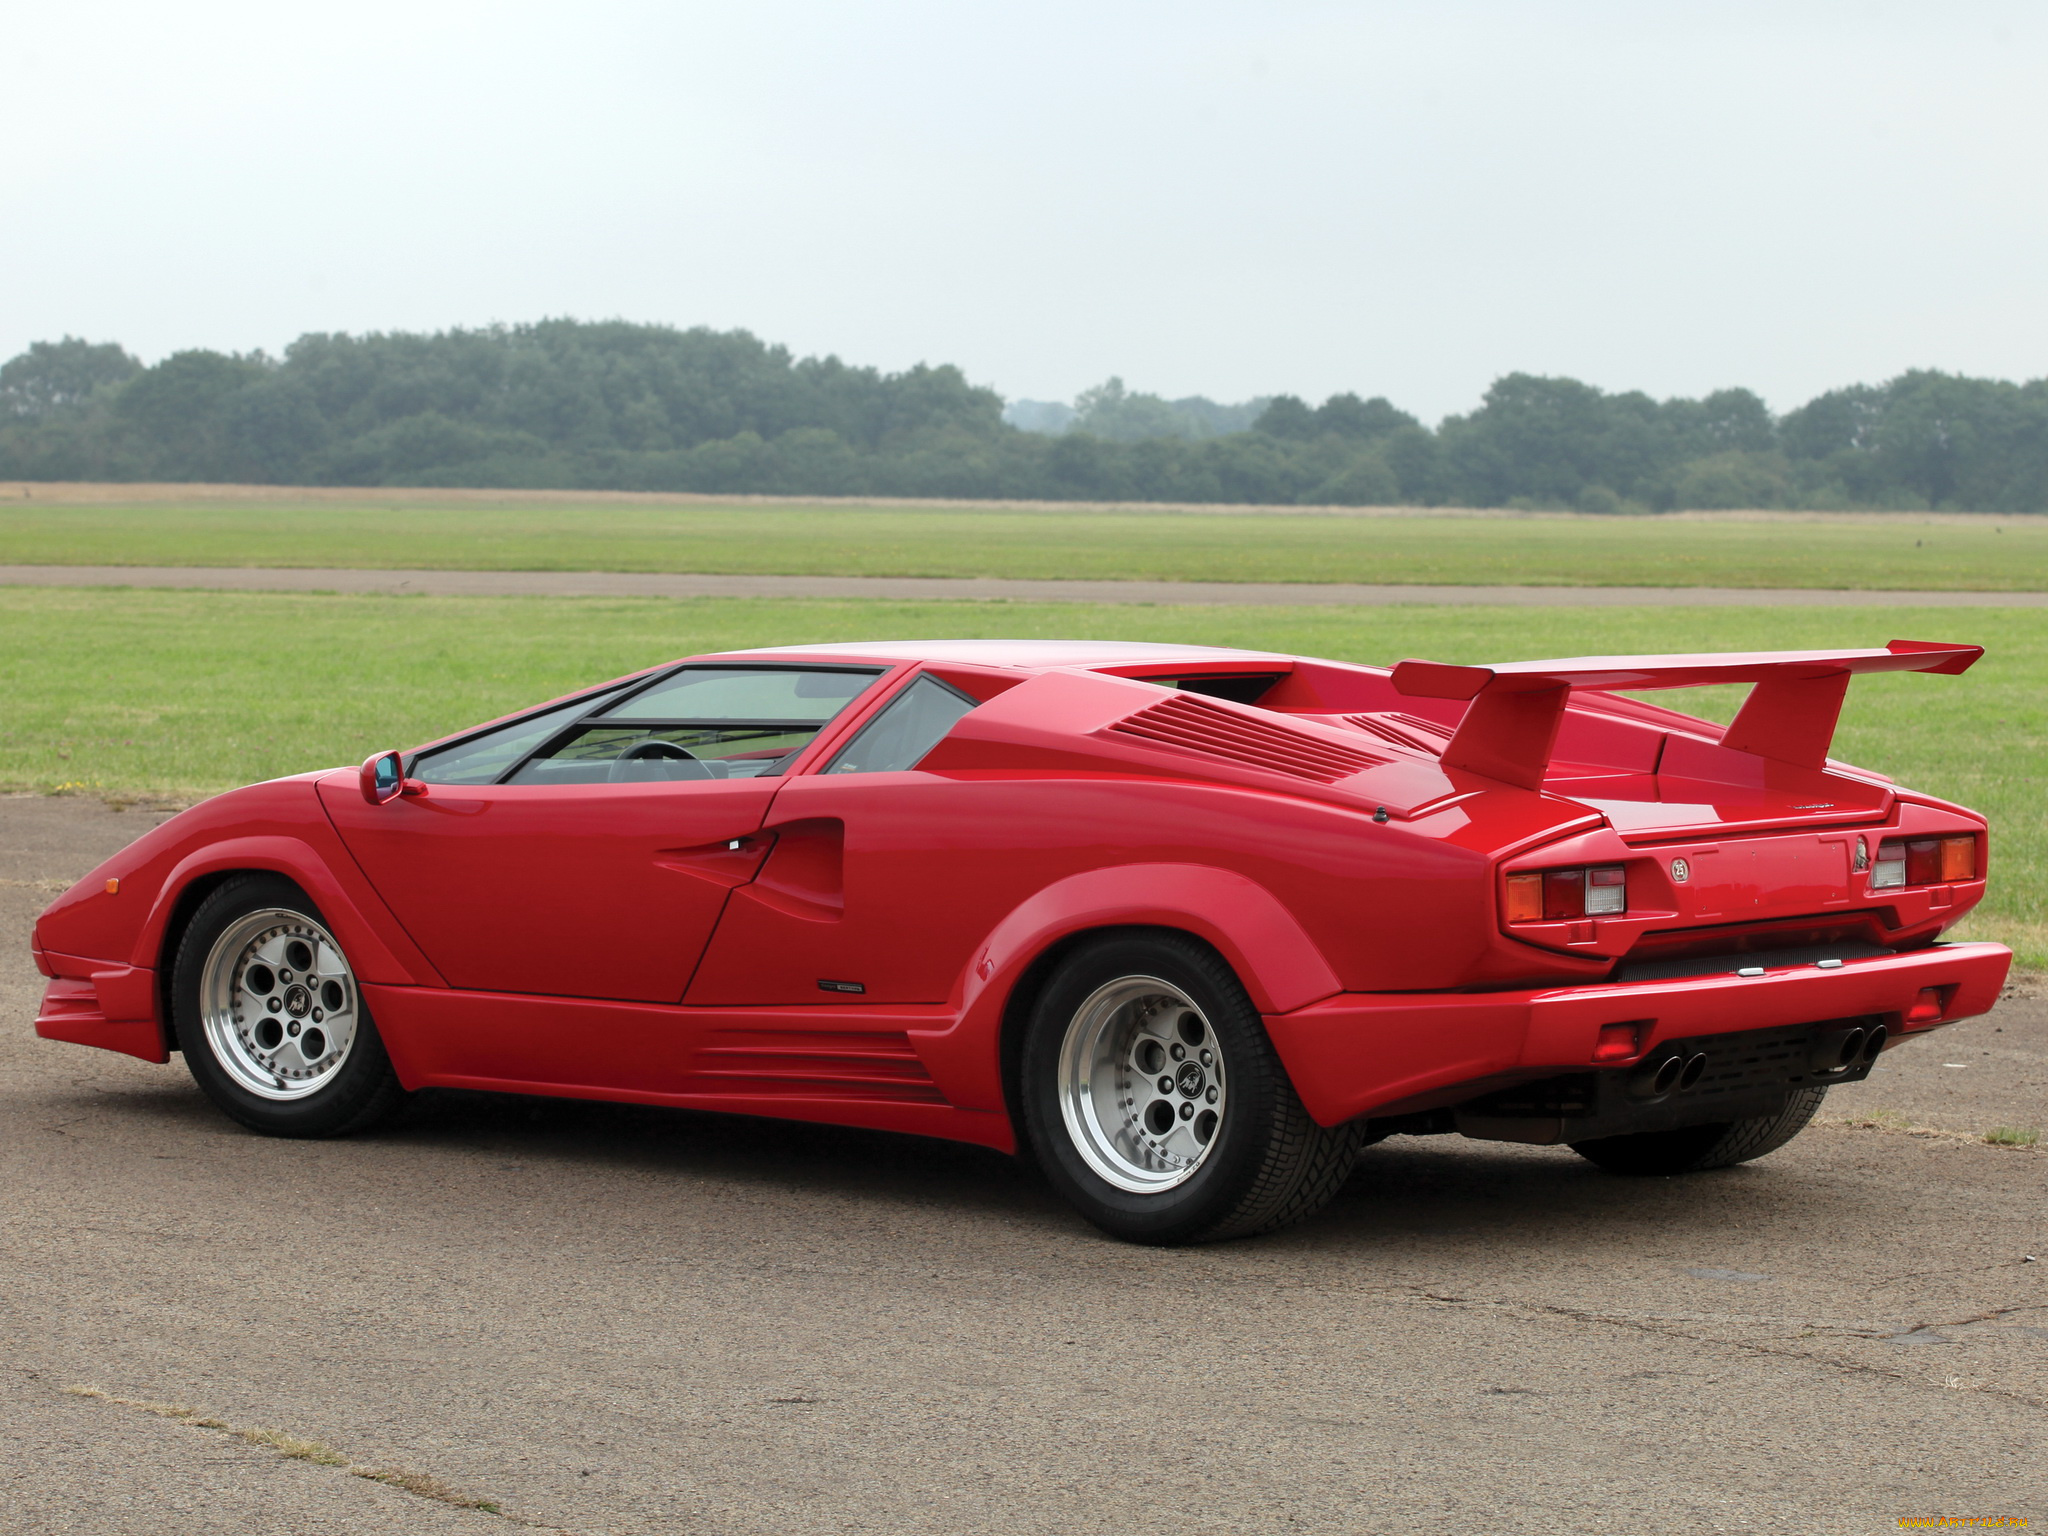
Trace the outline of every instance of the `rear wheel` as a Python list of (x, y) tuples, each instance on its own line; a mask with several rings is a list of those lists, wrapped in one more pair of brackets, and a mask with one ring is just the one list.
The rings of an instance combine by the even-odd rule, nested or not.
[(1572, 1149), (1609, 1172), (1630, 1175), (1675, 1175), (1726, 1167), (1762, 1157), (1788, 1143), (1811, 1121), (1827, 1093), (1824, 1085), (1794, 1091), (1779, 1114), (1658, 1132), (1601, 1138), (1572, 1144)]
[(1156, 1245), (1211, 1240), (1261, 1233), (1307, 1217), (1333, 1197), (1353, 1169), (1360, 1143), (1356, 1127), (1325, 1129), (1307, 1116), (1265, 1034), (1258, 1012), (1229, 968), (1207, 947), (1180, 934), (1113, 935), (1089, 942), (1066, 958), (1039, 997), (1024, 1041), (1022, 1095), (1027, 1140), (1049, 1179), (1090, 1221), (1119, 1238)]
[(196, 1083), (221, 1110), (248, 1127), (274, 1135), (312, 1137), (341, 1135), (366, 1128), (395, 1110), (407, 1097), (386, 1055), (349, 963), (310, 899), (292, 882), (268, 873), (230, 878), (202, 901), (180, 943), (173, 970), (173, 1017), (179, 1045)]

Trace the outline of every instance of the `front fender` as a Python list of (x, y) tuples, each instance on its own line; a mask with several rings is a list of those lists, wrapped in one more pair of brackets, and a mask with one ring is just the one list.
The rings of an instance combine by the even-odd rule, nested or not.
[(353, 867), (339, 877), (321, 853), (303, 839), (282, 835), (256, 835), (211, 842), (180, 860), (161, 884), (155, 903), (136, 938), (129, 964), (153, 969), (170, 960), (163, 952), (165, 934), (181, 895), (199, 878), (227, 871), (269, 871), (293, 880), (312, 897), (360, 981), (396, 985), (445, 985), (422, 956), (396, 929), (395, 921), (388, 919), (396, 943), (387, 943), (381, 925), (365, 916), (366, 904), (382, 904)]
[(1031, 964), (1061, 940), (1094, 929), (1135, 926), (1165, 927), (1189, 932), (1211, 944), (1229, 963), (1262, 1013), (1287, 1013), (1342, 991), (1339, 977), (1293, 915), (1269, 890), (1235, 871), (1205, 865), (1152, 863), (1115, 866), (1072, 875), (1047, 886), (1012, 910), (978, 947), (961, 984), (955, 1022), (943, 1030), (910, 1032), (920, 1055), (952, 1101), (964, 1108), (1005, 1111), (1000, 1051), (1002, 1017), (1009, 998)]

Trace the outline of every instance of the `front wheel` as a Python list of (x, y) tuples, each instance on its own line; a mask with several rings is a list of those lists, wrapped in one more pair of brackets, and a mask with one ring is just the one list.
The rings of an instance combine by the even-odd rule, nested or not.
[(1360, 1146), (1356, 1127), (1321, 1128), (1307, 1115), (1267, 1037), (1257, 1011), (1230, 969), (1209, 948), (1181, 934), (1113, 935), (1086, 943), (1063, 961), (1036, 1002), (1023, 1045), (1021, 1096), (1028, 1142), (1052, 1184), (1090, 1221), (1120, 1239), (1159, 1245), (1230, 1238), (1266, 1231), (1303, 1219), (1326, 1204), (1349, 1178)]
[(1685, 1127), (1667, 1131), (1614, 1136), (1573, 1143), (1571, 1149), (1611, 1173), (1642, 1176), (1670, 1176), (1731, 1166), (1764, 1156), (1788, 1143), (1810, 1122), (1826, 1095), (1825, 1085), (1792, 1091), (1780, 1113), (1735, 1121)]
[(180, 1049), (197, 1084), (224, 1113), (252, 1129), (279, 1136), (324, 1137), (360, 1131), (394, 1111), (405, 1099), (347, 959), (305, 892), (279, 875), (251, 874), (231, 878), (204, 898), (181, 939), (173, 969), (173, 1018)]

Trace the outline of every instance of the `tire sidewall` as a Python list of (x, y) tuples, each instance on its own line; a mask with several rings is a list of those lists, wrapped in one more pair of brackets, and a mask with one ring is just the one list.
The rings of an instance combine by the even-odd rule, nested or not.
[(251, 874), (228, 880), (203, 899), (180, 939), (172, 972), (171, 1009), (176, 1040), (195, 1082), (218, 1108), (245, 1126), (273, 1135), (315, 1137), (340, 1134), (375, 1116), (379, 1100), (391, 1095), (395, 1078), (358, 982), (356, 989), (357, 1033), (347, 1060), (331, 1080), (306, 1098), (282, 1101), (263, 1098), (237, 1083), (218, 1060), (205, 1030), (201, 988), (206, 962), (222, 933), (238, 919), (258, 909), (275, 908), (302, 916), (331, 933), (318, 905), (295, 883), (277, 874)]
[[(1130, 935), (1091, 941), (1068, 956), (1055, 971), (1033, 1006), (1022, 1051), (1020, 1093), (1028, 1144), (1044, 1176), (1091, 1222), (1118, 1237), (1137, 1242), (1171, 1243), (1195, 1240), (1233, 1213), (1257, 1179), (1273, 1118), (1275, 1061), (1258, 1012), (1227, 967), (1201, 944), (1172, 936)], [(1199, 1006), (1222, 1050), (1228, 1094), (1225, 1113), (1209, 1152), (1190, 1179), (1158, 1194), (1124, 1191), (1102, 1178), (1082, 1157), (1066, 1125), (1059, 1098), (1061, 1048), (1082, 1004), (1103, 984), (1129, 975), (1152, 977), (1180, 988)]]

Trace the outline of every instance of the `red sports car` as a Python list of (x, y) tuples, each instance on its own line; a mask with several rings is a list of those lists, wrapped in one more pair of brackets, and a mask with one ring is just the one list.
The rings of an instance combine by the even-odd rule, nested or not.
[[(1673, 1174), (1755, 1159), (1795, 1135), (1833, 1084), (1864, 1078), (1885, 1048), (1993, 1005), (2011, 958), (2002, 946), (1936, 942), (1982, 896), (1988, 849), (1981, 817), (1826, 757), (1849, 677), (1869, 671), (1963, 672), (1979, 648), (1897, 641), (1883, 649), (1366, 667), (1277, 654), (1164, 645), (967, 641), (807, 646), (697, 657), (634, 674), (409, 752), (234, 790), (173, 818), (94, 871), (42, 914), (34, 955), (49, 983), (38, 1033), (164, 1063), (173, 1049), (225, 1113), (268, 1134), (323, 1137), (363, 1129), (427, 1086), (620, 1100), (885, 1128), (1028, 1152), (1086, 1217), (1117, 1236), (1157, 1244), (1259, 1233), (1313, 1212), (1344, 1182), (1362, 1145), (1398, 1133), (1563, 1144), (1615, 1172)], [(1623, 696), (1630, 691), (1718, 683), (1754, 685), (1727, 728)]]

